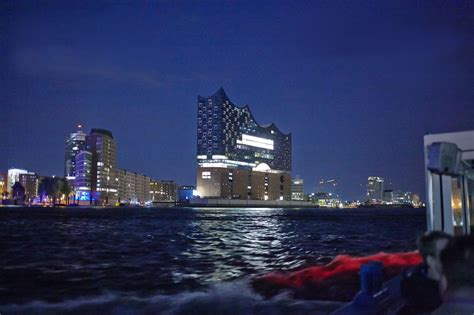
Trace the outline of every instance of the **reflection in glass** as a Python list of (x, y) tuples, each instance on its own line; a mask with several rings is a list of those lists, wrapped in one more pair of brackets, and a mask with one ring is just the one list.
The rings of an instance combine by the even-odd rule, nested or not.
[(454, 232), (455, 235), (463, 235), (463, 226), (464, 224), (462, 206), (462, 177), (452, 177), (451, 182), (451, 204), (453, 216), (453, 220)]

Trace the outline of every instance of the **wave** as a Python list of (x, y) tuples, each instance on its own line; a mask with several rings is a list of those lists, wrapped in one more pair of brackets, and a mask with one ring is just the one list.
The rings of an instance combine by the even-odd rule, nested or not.
[(147, 297), (142, 297), (116, 293), (108, 293), (95, 297), (86, 297), (55, 303), (36, 301), (20, 304), (0, 305), (0, 314), (90, 314), (159, 314), (172, 315), (191, 314), (280, 314), (327, 314), (342, 306), (340, 302), (295, 300), (285, 292), (267, 299), (256, 293), (251, 287), (249, 279), (242, 279), (234, 281), (212, 285), (206, 289), (199, 291), (189, 291), (171, 295), (165, 295), (159, 294)]

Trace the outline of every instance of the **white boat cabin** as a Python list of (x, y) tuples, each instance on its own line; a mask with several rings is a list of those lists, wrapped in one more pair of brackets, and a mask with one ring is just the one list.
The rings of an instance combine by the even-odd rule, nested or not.
[(474, 196), (474, 130), (460, 132), (437, 134), (429, 134), (424, 136), (424, 149), (426, 193), (427, 227), (429, 231), (438, 230), (454, 235), (460, 235), (474, 233), (474, 210), (473, 206)]

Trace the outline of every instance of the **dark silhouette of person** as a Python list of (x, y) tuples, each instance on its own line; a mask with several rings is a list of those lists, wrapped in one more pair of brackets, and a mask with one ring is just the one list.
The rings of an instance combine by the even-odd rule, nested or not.
[(436, 315), (447, 314), (451, 315), (474, 314), (474, 235), (456, 237), (451, 240), (441, 254), (441, 258), (442, 274), (440, 283), (440, 287), (443, 297), (443, 305), (431, 314)]
[(405, 300), (405, 305), (399, 313), (404, 315), (429, 313), (441, 306), (442, 300), (439, 288), (439, 283), (441, 279), (442, 270), (440, 260), (440, 253), (445, 248), (452, 237), (448, 234), (440, 231), (434, 231), (423, 234), (417, 241), (417, 246), (423, 261), (423, 263), (402, 274), (402, 278), (400, 286), (401, 293)]

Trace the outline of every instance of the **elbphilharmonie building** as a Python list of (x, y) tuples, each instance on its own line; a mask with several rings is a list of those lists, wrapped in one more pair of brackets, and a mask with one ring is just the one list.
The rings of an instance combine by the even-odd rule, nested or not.
[(198, 96), (197, 117), (197, 189), (199, 196), (207, 198), (220, 198), (270, 200), (290, 200), (291, 172), (291, 134), (282, 133), (275, 124), (264, 126), (257, 123), (248, 106), (238, 106), (232, 103), (221, 87), (216, 93), (209, 97)]

